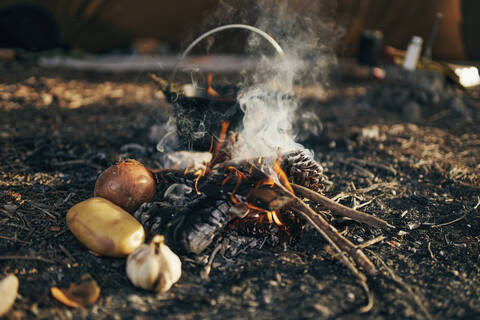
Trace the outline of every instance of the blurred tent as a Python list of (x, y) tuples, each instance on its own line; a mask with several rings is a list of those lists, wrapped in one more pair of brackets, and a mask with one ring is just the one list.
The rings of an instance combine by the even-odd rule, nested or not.
[[(36, 31), (29, 39), (38, 39), (50, 33), (53, 39), (45, 42), (51, 44), (62, 39), (62, 43), (74, 48), (79, 48), (92, 52), (101, 52), (130, 46), (137, 38), (152, 38), (177, 46), (184, 46), (183, 40), (187, 34), (197, 33), (194, 28), (199, 29), (207, 14), (214, 11), (222, 0), (204, 0), (200, 1), (182, 0), (171, 1), (143, 0), (132, 1), (120, 0), (0, 0), (0, 46), (2, 46), (1, 38), (15, 30), (29, 27), (28, 19), (20, 19), (18, 11), (14, 19), (11, 13), (1, 15), (9, 8), (38, 8), (36, 19), (30, 19), (31, 25), (39, 25), (40, 16), (47, 16), (57, 25), (58, 37), (51, 27)], [(339, 48), (340, 55), (353, 56), (357, 49), (359, 32), (368, 29), (381, 30), (384, 34), (384, 43), (405, 49), (412, 35), (418, 35), (426, 39), (433, 25), (436, 12), (442, 12), (444, 17), (433, 48), (433, 57), (460, 60), (467, 58), (466, 53), (470, 59), (480, 59), (480, 48), (475, 35), (479, 23), (476, 17), (479, 14), (471, 9), (479, 9), (478, 0), (410, 0), (396, 1), (374, 0), (337, 0), (337, 21), (346, 27), (346, 35)], [(22, 30), (11, 37), (28, 37), (28, 32)], [(290, 0), (294, 8), (301, 0)], [(469, 21), (463, 23), (462, 16)]]
[[(215, 8), (218, 0), (204, 0), (200, 1), (182, 0), (171, 1), (143, 0), (130, 1), (124, 0), (0, 0), (0, 22), (1, 20), (1, 11), (15, 6), (18, 15), (18, 11), (35, 7), (48, 14), (57, 23), (60, 37), (65, 44), (74, 48), (80, 48), (90, 52), (103, 52), (109, 50), (128, 47), (136, 38), (155, 38), (170, 44), (179, 43), (186, 32), (191, 31), (193, 26), (201, 24), (204, 13)], [(25, 19), (20, 23), (11, 20), (10, 30), (0, 30), (6, 32), (11, 32), (12, 28), (25, 28)]]

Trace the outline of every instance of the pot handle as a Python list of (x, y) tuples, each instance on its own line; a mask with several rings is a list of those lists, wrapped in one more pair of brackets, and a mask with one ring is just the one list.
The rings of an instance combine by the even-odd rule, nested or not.
[(168, 88), (174, 79), (177, 71), (180, 64), (185, 58), (190, 51), (201, 41), (207, 37), (215, 33), (228, 29), (244, 29), (249, 30), (256, 33), (260, 35), (270, 43), (274, 48), (279, 56), (283, 56), (285, 55), (284, 51), (275, 39), (271, 36), (262, 30), (252, 26), (244, 24), (228, 24), (213, 29), (203, 34), (194, 40), (185, 50), (175, 65), (171, 75), (168, 84)]

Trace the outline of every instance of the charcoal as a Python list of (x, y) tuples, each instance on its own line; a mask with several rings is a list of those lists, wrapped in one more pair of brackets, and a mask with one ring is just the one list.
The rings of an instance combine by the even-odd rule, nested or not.
[[(157, 173), (157, 194), (163, 195), (159, 201), (151, 205), (143, 212), (135, 215), (140, 222), (151, 229), (152, 233), (165, 234), (168, 243), (186, 253), (198, 254), (206, 249), (220, 232), (235, 219), (244, 215), (249, 209), (245, 204), (262, 211), (274, 211), (285, 207), (291, 200), (291, 196), (275, 186), (261, 184), (268, 176), (252, 164), (258, 161), (241, 161), (222, 163), (208, 171), (206, 175), (198, 179), (194, 174), (176, 170), (167, 170)], [(283, 157), (282, 167), (292, 182), (317, 190), (323, 190), (323, 183), (326, 179), (323, 173), (323, 168), (311, 157), (303, 151), (295, 151)], [(239, 179), (239, 171), (248, 179)], [(195, 180), (197, 180), (197, 187), (200, 192), (195, 192)], [(232, 170), (232, 164), (240, 171)]]
[(173, 237), (174, 241), (187, 253), (198, 254), (205, 250), (212, 242), (215, 236), (229, 224), (229, 223), (238, 216), (230, 211), (231, 205), (226, 201), (220, 200), (215, 202), (215, 207), (208, 206), (199, 208), (187, 215), (180, 226), (176, 227)]
[(143, 204), (133, 215), (152, 234), (160, 234), (164, 235), (168, 244), (173, 247), (185, 253), (194, 254), (198, 254), (205, 250), (212, 242), (216, 235), (220, 232), (233, 220), (246, 212), (246, 210), (239, 210), (239, 207), (234, 207), (228, 202), (224, 200), (220, 200), (212, 201), (211, 199), (199, 198), (189, 204), (182, 207), (178, 207), (171, 202), (163, 201)]

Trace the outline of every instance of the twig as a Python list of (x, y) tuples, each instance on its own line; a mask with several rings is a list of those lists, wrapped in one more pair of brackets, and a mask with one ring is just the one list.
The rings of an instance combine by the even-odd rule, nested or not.
[(385, 221), (372, 215), (352, 209), (335, 202), (328, 198), (316, 192), (296, 184), (292, 184), (294, 191), (302, 196), (311, 200), (331, 210), (337, 214), (343, 216), (348, 217), (356, 221), (364, 223), (374, 227), (377, 227), (386, 229), (391, 228), (395, 228), (394, 226), (389, 224)]
[(363, 306), (358, 310), (362, 313), (366, 313), (370, 311), (373, 308), (374, 304), (374, 297), (369, 288), (366, 282), (367, 281), (360, 281), (360, 283), (367, 296), (367, 305)]
[(59, 247), (64, 254), (73, 262), (77, 262), (76, 261), (72, 254), (61, 244), (59, 244)]
[(475, 210), (479, 208), (480, 206), (480, 196), (478, 196), (477, 199), (478, 199), (477, 203), (474, 207), (473, 209)]
[[(343, 252), (345, 252), (351, 256), (356, 263), (357, 263), (371, 275), (375, 275), (377, 271), (373, 264), (363, 253), (363, 252), (347, 239), (340, 235), (339, 232), (324, 219), (309, 207), (301, 199), (297, 199), (291, 208), (302, 215), (315, 226), (315, 227), (329, 242), (332, 246), (343, 254), (339, 255), (344, 257)], [(341, 259), (351, 270), (353, 265), (346, 259)]]
[(222, 245), (220, 242), (214, 249), (211, 254), (207, 263), (207, 264), (204, 269), (201, 273), (201, 278), (205, 280), (209, 280), (209, 276), (214, 259), (222, 247)]
[(53, 263), (53, 264), (57, 263), (56, 261), (39, 256), (0, 256), (0, 260), (36, 260), (48, 263)]
[(375, 174), (368, 170), (363, 167), (351, 162), (351, 161), (342, 160), (338, 161), (344, 164), (349, 165), (354, 168), (361, 172), (364, 175), (372, 179), (375, 177)]
[[(358, 279), (367, 296), (367, 305), (360, 308), (360, 312), (364, 313), (369, 311), (372, 309), (374, 302), (373, 296), (369, 289), (366, 276), (354, 266), (350, 260), (345, 255), (340, 246), (346, 249), (345, 247), (349, 242), (351, 247), (346, 250), (354, 260), (366, 270), (371, 275), (376, 275), (376, 270), (374, 266), (366, 256), (350, 242), (342, 236), (319, 215), (318, 215), (301, 200), (297, 199), (297, 205), (292, 207), (293, 210), (301, 214), (315, 226), (316, 228), (335, 250), (338, 254), (338, 257), (342, 262)], [(363, 259), (358, 258), (363, 256)]]
[(5, 214), (7, 217), (11, 218), (14, 216), (6, 210), (2, 208), (0, 208), (0, 213)]
[(434, 255), (432, 250), (431, 247), (431, 243), (429, 240), (427, 247), (428, 250), (431, 256), (434, 261), (438, 262), (438, 261)]
[(448, 222), (443, 223), (434, 225), (431, 225), (430, 228), (437, 228), (442, 227), (453, 224), (464, 219), (466, 217), (466, 213), (460, 217)]
[(359, 247), (357, 248), (363, 249), (373, 245), (377, 243), (381, 242), (386, 238), (383, 236), (380, 236), (376, 237), (360, 244), (356, 246)]
[(43, 208), (37, 204), (32, 201), (27, 202), (33, 207), (41, 211), (51, 218), (51, 219), (55, 220), (57, 219), (59, 215), (54, 215), (47, 210)]
[[(361, 209), (361, 208), (366, 206), (373, 202), (373, 201), (377, 198), (375, 197), (370, 200), (365, 202), (358, 205), (354, 205), (353, 210)], [(354, 198), (355, 203), (356, 202), (355, 199), (357, 198)]]
[(2, 239), (10, 241), (17, 242), (28, 245), (31, 245), (31, 242), (24, 241), (19, 239), (13, 238), (8, 237), (0, 235), (0, 239)]
[(416, 294), (415, 293), (411, 287), (406, 283), (400, 277), (396, 275), (392, 269), (388, 267), (384, 261), (376, 254), (372, 251), (367, 249), (374, 258), (378, 260), (390, 276), (392, 280), (402, 287), (410, 294), (414, 301), (420, 309), (428, 319), (432, 319), (432, 316), (424, 305), (421, 298)]
[(17, 228), (28, 231), (32, 230), (31, 229), (27, 227), (13, 223), (9, 223), (5, 224), (5, 226), (9, 226)]

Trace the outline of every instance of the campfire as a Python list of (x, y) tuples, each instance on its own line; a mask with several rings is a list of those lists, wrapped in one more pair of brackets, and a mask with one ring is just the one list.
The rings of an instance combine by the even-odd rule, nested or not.
[[(136, 218), (149, 228), (151, 232), (165, 234), (169, 243), (187, 253), (198, 254), (205, 250), (212, 242), (215, 236), (232, 223), (244, 221), (256, 217), (258, 222), (267, 221), (288, 229), (289, 225), (283, 222), (283, 217), (301, 217), (316, 228), (335, 250), (340, 260), (357, 275), (361, 275), (357, 265), (370, 275), (375, 275), (377, 271), (374, 265), (361, 249), (346, 238), (328, 222), (325, 216), (313, 209), (316, 205), (330, 210), (336, 215), (346, 217), (373, 227), (382, 228), (394, 228), (390, 224), (374, 216), (343, 206), (322, 195), (326, 180), (322, 166), (314, 160), (312, 156), (303, 150), (297, 150), (265, 156), (241, 159), (235, 158), (235, 150), (239, 141), (243, 113), (240, 104), (241, 88), (219, 88), (212, 85), (212, 75), (208, 75), (208, 87), (204, 96), (193, 97), (185, 95), (180, 86), (171, 84), (163, 79), (153, 76), (167, 98), (175, 107), (175, 116), (178, 134), (186, 146), (205, 150), (208, 141), (208, 149), (212, 154), (210, 162), (200, 169), (183, 168), (161, 169), (155, 171), (158, 184), (157, 195), (163, 195), (160, 201), (142, 206), (135, 214)], [(199, 138), (193, 134), (200, 126), (204, 126), (205, 134)], [(186, 128), (185, 122), (191, 127)], [(240, 93), (235, 98), (234, 93)], [(288, 221), (300, 221), (294, 219)]]
[[(264, 82), (260, 76), (240, 84), (217, 83), (214, 74), (206, 75), (205, 87), (173, 83), (176, 68), (169, 81), (152, 76), (173, 107), (172, 122), (175, 128), (161, 139), (157, 147), (166, 160), (155, 169), (148, 169), (135, 160), (122, 161), (104, 171), (97, 180), (93, 197), (70, 208), (65, 219), (72, 233), (95, 254), (117, 257), (130, 256), (127, 260), (127, 274), (132, 283), (142, 288), (162, 292), (167, 291), (181, 276), (181, 261), (168, 247), (186, 255), (210, 254), (203, 278), (207, 277), (220, 244), (247, 224), (264, 235), (280, 234), (283, 239), (300, 237), (305, 226), (309, 224), (329, 243), (329, 253), (344, 264), (359, 280), (368, 297), (369, 304), (362, 311), (368, 311), (374, 303), (366, 282), (368, 276), (375, 276), (378, 270), (362, 249), (382, 238), (371, 239), (360, 245), (356, 245), (330, 224), (326, 211), (377, 228), (395, 228), (380, 218), (342, 205), (322, 195), (329, 183), (321, 165), (315, 161), (313, 153), (295, 141), (292, 122), (298, 101), (292, 93), (293, 83), (299, 68), (309, 68), (300, 61), (287, 56), (275, 41), (261, 30), (246, 25), (227, 25), (208, 32), (197, 39), (187, 49), (182, 57), (198, 42), (214, 32), (232, 28), (244, 28), (260, 34), (276, 48), (280, 60), (273, 59), (264, 66), (268, 81)], [(163, 148), (174, 135), (176, 143), (175, 148)], [(146, 237), (153, 237), (149, 245), (143, 243)], [(61, 294), (52, 293), (57, 299), (64, 300)], [(216, 246), (212, 251), (206, 250), (216, 241)]]
[[(267, 223), (276, 225), (287, 233), (292, 228), (309, 223), (325, 238), (334, 251), (334, 255), (357, 276), (371, 300), (364, 273), (373, 276), (378, 270), (360, 247), (354, 244), (337, 230), (317, 208), (329, 209), (334, 215), (345, 217), (376, 228), (394, 228), (385, 221), (369, 214), (346, 207), (322, 195), (327, 179), (320, 164), (315, 161), (312, 154), (294, 141), (289, 125), (291, 111), (295, 109), (296, 101), (289, 91), (280, 92), (262, 84), (253, 84), (247, 87), (227, 85), (215, 85), (213, 74), (207, 74), (207, 88), (189, 93), (181, 85), (152, 76), (174, 108), (174, 119), (176, 126), (176, 135), (187, 149), (211, 152), (211, 160), (200, 168), (180, 167), (155, 169), (157, 184), (156, 201), (142, 205), (133, 215), (153, 234), (163, 234), (170, 245), (187, 254), (200, 254), (212, 244), (216, 236), (234, 226), (249, 222), (255, 224)], [(289, 67), (282, 72), (282, 79), (291, 77)], [(288, 88), (288, 83), (280, 81), (275, 88)], [(195, 158), (195, 151), (189, 154)]]

